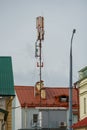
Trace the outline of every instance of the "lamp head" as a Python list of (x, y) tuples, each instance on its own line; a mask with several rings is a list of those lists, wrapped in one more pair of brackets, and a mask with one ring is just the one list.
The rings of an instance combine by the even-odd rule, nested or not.
[(73, 35), (76, 31), (76, 29), (73, 29)]

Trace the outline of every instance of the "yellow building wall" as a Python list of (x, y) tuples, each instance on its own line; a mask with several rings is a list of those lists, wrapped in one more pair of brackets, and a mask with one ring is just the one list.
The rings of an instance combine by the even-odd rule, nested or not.
[[(80, 101), (80, 120), (86, 117), (87, 117), (87, 78), (81, 81), (79, 85), (79, 101)], [(84, 98), (85, 98), (86, 102), (85, 106), (84, 106)], [(86, 112), (84, 113), (84, 109), (86, 109)], [(86, 107), (84, 108), (84, 107)]]
[(74, 130), (87, 130), (87, 127), (82, 127), (84, 128), (78, 128)]
[(10, 98), (6, 100), (6, 109), (9, 113), (8, 114), (6, 125), (6, 130), (12, 130), (12, 102), (11, 98)]
[[(78, 83), (79, 93), (79, 98), (80, 108), (80, 112), (79, 110), (80, 114), (80, 120), (85, 119), (83, 118), (87, 117), (87, 79), (85, 75), (85, 78), (83, 74), (83, 78), (85, 79), (81, 79)], [(87, 126), (85, 126), (83, 127), (76, 128), (73, 130), (87, 130)], [(86, 72), (87, 74), (87, 71), (85, 71)], [(81, 71), (81, 73), (82, 73), (82, 72)]]

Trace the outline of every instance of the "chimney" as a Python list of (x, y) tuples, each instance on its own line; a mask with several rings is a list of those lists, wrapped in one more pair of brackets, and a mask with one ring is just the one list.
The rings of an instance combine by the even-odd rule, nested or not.
[(43, 87), (41, 91), (41, 99), (46, 99), (46, 88)]
[[(44, 87), (44, 83), (43, 83), (45, 81), (41, 80), (41, 86), (40, 86), (40, 81), (36, 82), (36, 84), (35, 84), (35, 96), (40, 95), (41, 92), (41, 99), (46, 99), (46, 92)], [(41, 87), (41, 88), (40, 87)]]

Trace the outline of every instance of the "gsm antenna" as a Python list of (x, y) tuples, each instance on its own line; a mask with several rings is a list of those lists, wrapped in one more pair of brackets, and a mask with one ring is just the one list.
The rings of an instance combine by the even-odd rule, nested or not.
[(39, 77), (40, 79), (39, 78), (40, 88), (40, 106), (41, 104), (41, 88), (43, 83), (42, 78), (42, 69), (43, 65), (42, 56), (42, 42), (44, 39), (44, 17), (40, 16), (36, 18), (36, 23), (37, 35), (37, 39), (35, 43), (35, 56), (37, 59), (37, 67), (39, 67)]

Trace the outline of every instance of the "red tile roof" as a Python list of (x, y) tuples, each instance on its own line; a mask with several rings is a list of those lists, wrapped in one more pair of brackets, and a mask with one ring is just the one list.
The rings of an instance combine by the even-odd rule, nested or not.
[(87, 127), (87, 117), (83, 119), (77, 123), (72, 126), (74, 128)]
[[(24, 106), (31, 107), (41, 107), (39, 106), (46, 107), (66, 107), (67, 109), (68, 105), (68, 102), (61, 102), (58, 100), (60, 96), (66, 95), (64, 96), (69, 96), (69, 88), (61, 88), (63, 87), (59, 88), (53, 88), (55, 87), (51, 88), (52, 87), (48, 88), (46, 86), (45, 90), (46, 94), (46, 99), (41, 99), (41, 106), (40, 103), (40, 95), (34, 96), (34, 87), (32, 86), (15, 86), (16, 93), (18, 97), (21, 107), (26, 107)], [(78, 108), (78, 94), (77, 89), (73, 88), (73, 108)]]

